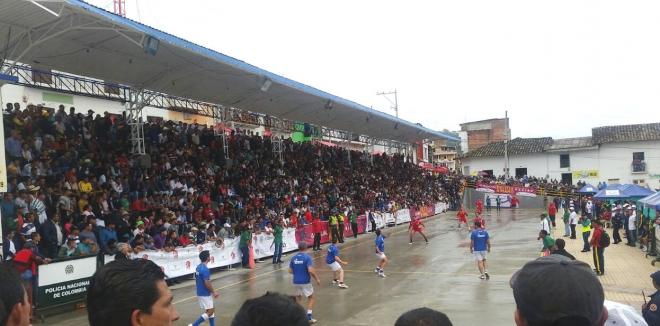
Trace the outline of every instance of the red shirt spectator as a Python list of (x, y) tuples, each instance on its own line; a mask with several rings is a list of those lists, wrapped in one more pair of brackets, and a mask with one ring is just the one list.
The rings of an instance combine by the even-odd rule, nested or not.
[(550, 203), (548, 207), (548, 215), (552, 216), (556, 215), (557, 211), (556, 207), (555, 207), (554, 203)]
[(179, 237), (179, 241), (182, 247), (183, 245), (184, 247), (189, 245), (192, 244), (192, 240), (188, 237), (188, 234), (184, 233)]
[(147, 210), (147, 206), (143, 198), (139, 198), (134, 201), (133, 202), (131, 205), (131, 210), (139, 212), (146, 212)]
[(594, 223), (594, 229), (592, 235), (592, 237), (590, 243), (592, 247), (596, 248), (600, 248), (600, 239), (603, 232), (602, 228), (598, 223)]
[(319, 216), (315, 217), (312, 223), (312, 225), (313, 233), (322, 233), (323, 227), (323, 222), (321, 221)]

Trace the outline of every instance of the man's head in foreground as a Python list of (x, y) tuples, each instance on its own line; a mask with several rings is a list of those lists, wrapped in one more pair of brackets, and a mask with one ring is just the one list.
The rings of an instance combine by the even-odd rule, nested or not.
[(25, 291), (17, 273), (9, 264), (0, 264), (0, 325), (15, 326), (25, 326), (30, 325), (30, 305), (28, 301), (27, 292)]
[(87, 304), (89, 321), (91, 326), (127, 326), (172, 325), (179, 317), (172, 302), (173, 297), (164, 279), (165, 275), (159, 266), (148, 260), (115, 260), (96, 271), (91, 280), (87, 296)]
[(553, 256), (543, 257), (527, 263), (524, 267), (513, 275), (510, 281), (517, 308), (515, 314), (515, 321), (518, 326), (602, 326), (607, 319), (607, 311), (604, 307), (604, 292), (601, 284), (589, 265), (583, 262), (569, 259), (563, 256)]
[(287, 296), (277, 293), (270, 293), (270, 292), (260, 297), (248, 300), (244, 303), (236, 314), (231, 325), (234, 326), (307, 326), (309, 323), (305, 311), (302, 306), (297, 303), (293, 297)]
[(452, 324), (448, 317), (444, 313), (428, 308), (424, 307), (408, 311), (400, 316), (395, 322), (395, 326), (452, 326)]

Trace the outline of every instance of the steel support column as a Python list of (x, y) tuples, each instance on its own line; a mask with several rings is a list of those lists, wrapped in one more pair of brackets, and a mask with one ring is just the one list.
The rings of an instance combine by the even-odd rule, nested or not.
[(129, 96), (130, 101), (126, 103), (127, 122), (130, 128), (131, 153), (135, 155), (142, 155), (146, 154), (146, 150), (144, 138), (144, 128), (143, 109), (150, 99), (146, 98), (143, 90), (138, 90), (136, 91), (132, 91)]

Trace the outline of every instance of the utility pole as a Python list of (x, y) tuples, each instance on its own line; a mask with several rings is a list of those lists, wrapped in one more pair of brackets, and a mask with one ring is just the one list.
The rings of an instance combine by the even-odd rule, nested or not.
[(506, 129), (506, 131), (507, 135), (505, 136), (504, 145), (505, 173), (505, 177), (508, 179), (510, 175), (509, 168), (508, 147), (508, 141), (510, 138), (510, 132), (508, 120), (508, 111), (505, 111)]
[[(381, 95), (385, 97), (391, 104), (395, 112), (395, 116), (398, 118), (399, 117), (398, 106), (397, 90), (395, 89), (394, 91), (382, 92), (377, 92), (376, 95)], [(386, 95), (394, 95), (394, 101), (393, 101)]]

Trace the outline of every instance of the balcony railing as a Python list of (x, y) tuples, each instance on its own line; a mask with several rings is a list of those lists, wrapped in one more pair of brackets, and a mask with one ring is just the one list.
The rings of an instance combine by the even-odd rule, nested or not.
[(633, 162), (631, 165), (631, 169), (632, 173), (645, 173), (647, 172), (646, 167), (646, 163), (642, 161), (633, 161)]

